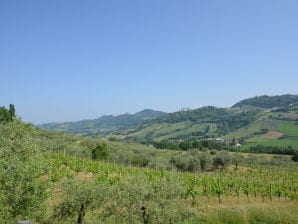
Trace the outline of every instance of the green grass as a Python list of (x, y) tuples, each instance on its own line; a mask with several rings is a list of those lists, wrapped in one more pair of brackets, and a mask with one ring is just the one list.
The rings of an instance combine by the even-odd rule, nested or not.
[(298, 125), (294, 124), (296, 123), (292, 121), (281, 121), (280, 120), (278, 129), (281, 133), (282, 132), (291, 137), (297, 137), (298, 139)]
[(213, 125), (214, 127), (214, 124), (206, 123), (195, 124), (190, 122), (178, 122), (176, 123), (156, 123), (150, 124), (141, 129), (126, 136), (121, 136), (121, 138), (128, 137), (148, 138), (148, 137), (153, 139), (156, 141), (161, 141), (167, 139), (175, 138), (179, 138), (179, 136), (191, 136), (192, 132), (194, 132), (203, 131), (205, 126), (208, 125)]
[(265, 135), (260, 135), (252, 137), (247, 140), (247, 145), (243, 146), (244, 148), (261, 144), (261, 145), (272, 146), (277, 146), (284, 147), (291, 146), (297, 149), (298, 149), (298, 125), (296, 125), (294, 121), (277, 121), (278, 123), (277, 131), (281, 132), (285, 134), (285, 136), (280, 139), (271, 139), (265, 138)]
[(254, 133), (260, 130), (262, 126), (262, 121), (258, 120), (254, 122), (253, 122), (249, 125), (243, 128), (241, 128), (237, 130), (236, 131), (224, 136), (223, 138), (227, 139), (238, 138), (252, 136), (254, 135)]

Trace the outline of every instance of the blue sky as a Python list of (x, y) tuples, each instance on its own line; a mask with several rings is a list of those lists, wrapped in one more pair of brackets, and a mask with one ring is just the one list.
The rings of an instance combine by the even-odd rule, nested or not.
[(298, 0), (252, 0), (248, 1), (230, 0), (149, 0), (109, 0), (103, 1), (92, 0), (82, 1), (70, 0), (32, 1), (0, 0), (0, 105), (15, 104), (18, 115), (24, 120), (38, 124), (56, 121), (70, 121), (98, 117), (105, 114), (119, 114), (127, 112), (133, 113), (146, 108), (150, 108), (170, 112), (185, 108), (195, 108), (207, 105), (212, 105), (224, 107), (231, 106), (241, 99), (266, 94), (272, 95), (290, 93), (297, 94), (298, 80)]

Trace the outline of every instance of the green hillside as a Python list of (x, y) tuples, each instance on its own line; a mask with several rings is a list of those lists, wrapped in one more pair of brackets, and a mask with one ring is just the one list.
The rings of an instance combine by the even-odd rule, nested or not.
[(291, 105), (298, 105), (298, 95), (285, 94), (287, 95), (266, 96), (268, 95), (260, 96), (259, 96), (243, 100), (235, 104), (233, 107), (240, 107), (251, 106), (256, 107), (265, 108), (284, 107), (282, 108), (288, 107)]
[(182, 111), (171, 113), (161, 117), (147, 121), (137, 128), (129, 131), (123, 135), (120, 133), (119, 137), (123, 139), (142, 141), (140, 140), (151, 141), (171, 140), (175, 141), (189, 139), (194, 139), (198, 140), (210, 138), (214, 138), (221, 136), (239, 128), (249, 124), (258, 118), (261, 114), (259, 110), (250, 110), (232, 109), (218, 108), (209, 106), (193, 110)]
[[(149, 145), (157, 142), (166, 142), (177, 145), (182, 141), (194, 141), (223, 139), (228, 146), (241, 142), (241, 149), (246, 150), (253, 146), (262, 145), (266, 146), (291, 147), (298, 151), (298, 143), (297, 139), (298, 127), (298, 99), (297, 95), (292, 95), (288, 94), (279, 96), (261, 96), (243, 100), (236, 104), (231, 108), (220, 108), (209, 106), (191, 110), (183, 110), (168, 114), (151, 110), (147, 110), (131, 115), (127, 114), (118, 116), (105, 116), (95, 120), (57, 124), (48, 124), (40, 126), (42, 128), (70, 133), (116, 139), (124, 141), (142, 142)], [(175, 145), (169, 148), (177, 148)], [(186, 147), (191, 148), (192, 146)]]
[[(167, 115), (156, 119), (150, 120), (144, 123), (136, 129), (130, 130), (123, 134), (116, 133), (117, 138), (126, 140), (150, 142), (173, 142), (177, 144), (182, 141), (192, 141), (208, 139), (223, 139), (229, 146), (234, 138), (236, 143), (241, 142), (240, 150), (247, 150), (251, 147), (260, 145), (267, 146), (286, 148), (290, 147), (297, 151), (298, 149), (298, 111), (296, 95), (284, 95), (280, 97), (276, 96), (270, 97), (267, 96), (254, 98), (242, 101), (233, 108), (226, 108), (205, 107), (194, 110), (190, 110), (173, 113)], [(274, 107), (268, 108), (269, 105)], [(288, 105), (283, 107), (281, 105)]]
[(274, 110), (265, 112), (265, 114), (255, 121), (248, 125), (235, 131), (223, 136), (223, 138), (228, 139), (236, 138), (237, 139), (245, 139), (244, 143), (242, 146), (243, 149), (247, 149), (253, 146), (263, 145), (264, 146), (284, 147), (285, 148), (290, 147), (297, 151), (298, 149), (298, 108), (293, 108), (291, 109), (287, 109), (287, 112), (279, 112), (280, 110)]

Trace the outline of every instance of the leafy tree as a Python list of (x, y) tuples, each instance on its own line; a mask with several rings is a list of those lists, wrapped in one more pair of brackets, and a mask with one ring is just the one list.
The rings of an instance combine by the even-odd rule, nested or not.
[(200, 167), (202, 171), (206, 171), (206, 170), (208, 166), (211, 162), (211, 157), (209, 152), (205, 152), (201, 153), (199, 158), (200, 166)]
[(9, 111), (4, 107), (0, 107), (0, 123), (2, 123), (7, 122), (12, 120), (12, 117)]
[(109, 153), (108, 150), (107, 144), (104, 142), (100, 144), (99, 144), (94, 148), (91, 150), (92, 158), (94, 160), (107, 159)]
[(230, 160), (230, 156), (228, 152), (224, 151), (225, 152), (222, 152), (216, 156), (213, 160), (213, 164), (216, 168), (220, 167), (225, 168), (229, 165)]
[(240, 154), (235, 154), (233, 155), (231, 160), (234, 165), (235, 165), (235, 169), (238, 169), (238, 165), (242, 162), (244, 161), (244, 159), (242, 155)]
[(186, 155), (182, 155), (176, 156), (171, 159), (171, 163), (179, 169), (183, 171), (195, 171), (199, 169), (199, 163), (198, 159), (193, 156), (190, 154), (184, 154)]
[(182, 141), (182, 143), (181, 141), (179, 145), (180, 149), (185, 150), (191, 149), (192, 148), (192, 144), (188, 141)]
[(44, 202), (47, 196), (44, 183), (40, 177), (45, 174), (43, 168), (41, 155), (34, 138), (34, 129), (32, 126), (24, 124), (17, 120), (15, 121), (0, 125), (0, 190), (1, 194), (0, 199), (0, 219), (11, 222), (17, 217), (24, 218), (24, 219), (32, 217), (43, 217), (44, 207)]
[(57, 220), (64, 220), (64, 221), (68, 220), (74, 223), (76, 219), (77, 224), (82, 224), (87, 211), (91, 211), (95, 209), (100, 207), (100, 204), (104, 202), (105, 194), (106, 190), (104, 186), (97, 183), (92, 182), (88, 183), (79, 183), (72, 180), (67, 180), (62, 187), (63, 193), (63, 201), (58, 205), (54, 209), (53, 218)]

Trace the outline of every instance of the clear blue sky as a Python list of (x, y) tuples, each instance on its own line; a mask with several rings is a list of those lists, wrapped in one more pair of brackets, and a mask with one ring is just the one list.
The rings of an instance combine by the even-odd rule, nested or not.
[(132, 113), (146, 108), (150, 108), (169, 112), (185, 108), (195, 108), (207, 105), (211, 105), (227, 107), (244, 98), (267, 94), (297, 93), (298, 83), (298, 0), (251, 0), (247, 1), (231, 0), (117, 0), (88, 0), (84, 1), (70, 0), (52, 0), (48, 1), (32, 0), (21, 1), (13, 0), (6, 1), (2, 0), (0, 4), (0, 105), (15, 104), (18, 115), (26, 121), (37, 123), (57, 121), (70, 121), (98, 117), (105, 114), (119, 114), (127, 112)]

